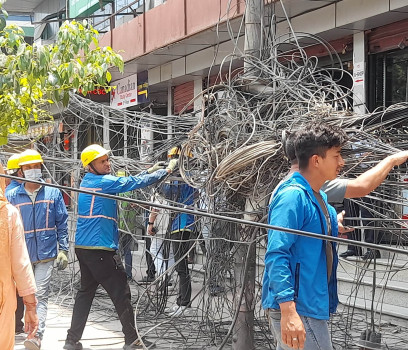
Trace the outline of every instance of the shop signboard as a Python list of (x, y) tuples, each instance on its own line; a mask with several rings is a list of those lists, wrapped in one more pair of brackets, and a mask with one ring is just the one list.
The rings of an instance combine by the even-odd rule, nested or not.
[(353, 77), (354, 83), (354, 87), (359, 86), (364, 86), (365, 74), (365, 66), (364, 62), (359, 62), (354, 64)]
[(138, 103), (137, 75), (135, 74), (130, 76), (116, 81), (111, 84), (112, 86), (116, 86), (116, 88), (112, 88), (110, 95), (110, 106), (114, 108), (122, 109), (139, 104)]
[(148, 74), (147, 70), (142, 72), (138, 73), (137, 81), (138, 81), (137, 91), (138, 95), (138, 104), (149, 102), (148, 89)]

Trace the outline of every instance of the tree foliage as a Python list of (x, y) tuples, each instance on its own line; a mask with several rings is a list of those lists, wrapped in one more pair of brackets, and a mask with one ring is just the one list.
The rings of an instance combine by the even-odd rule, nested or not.
[[(69, 92), (80, 92), (84, 94), (99, 87), (110, 90), (109, 83), (112, 78), (108, 68), (116, 65), (122, 73), (124, 64), (121, 56), (109, 47), (99, 47), (98, 32), (90, 26), (87, 22), (67, 21), (61, 26), (54, 44), (47, 45), (27, 44), (24, 39), (24, 31), (16, 25), (2, 25), (0, 20), (0, 144), (6, 143), (8, 133), (25, 133), (31, 121), (38, 122), (52, 118), (47, 110), (47, 105), (60, 101), (65, 106), (69, 103)], [(8, 15), (2, 8), (3, 14)], [(3, 1), (0, 0), (0, 8)]]

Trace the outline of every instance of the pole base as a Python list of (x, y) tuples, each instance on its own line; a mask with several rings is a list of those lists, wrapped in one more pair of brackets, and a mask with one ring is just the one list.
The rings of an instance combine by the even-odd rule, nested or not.
[(386, 349), (386, 347), (385, 346), (381, 344), (381, 333), (377, 333), (373, 331), (369, 330), (366, 330), (361, 333), (360, 338), (355, 344), (355, 345), (359, 346), (359, 350), (369, 350)]

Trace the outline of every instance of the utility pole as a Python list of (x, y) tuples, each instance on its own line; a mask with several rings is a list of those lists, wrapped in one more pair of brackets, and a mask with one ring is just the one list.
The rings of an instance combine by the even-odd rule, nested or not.
[[(235, 274), (237, 287), (241, 292), (236, 295), (235, 306), (238, 313), (233, 331), (232, 344), (232, 350), (254, 350), (254, 329), (255, 287), (256, 263), (256, 248), (254, 244), (250, 245), (244, 243), (255, 240), (257, 230), (246, 226), (241, 226), (239, 230), (240, 241), (237, 246), (235, 264)], [(261, 57), (262, 37), (262, 27), (264, 11), (264, 0), (246, 0), (245, 21), (245, 43), (244, 48), (245, 54), (259, 58)], [(262, 206), (262, 203), (257, 203), (254, 198), (248, 197), (245, 202), (245, 210), (244, 219), (249, 220), (257, 220), (256, 215), (252, 213)], [(251, 72), (258, 77), (258, 71), (246, 59), (244, 62), (244, 72)]]
[[(245, 55), (250, 55), (255, 57), (260, 58), (261, 54), (262, 40), (262, 29), (264, 9), (264, 0), (246, 0), (245, 19), (245, 34), (244, 51)], [(246, 59), (244, 62), (244, 70), (246, 71), (249, 69), (253, 70), (254, 68)]]

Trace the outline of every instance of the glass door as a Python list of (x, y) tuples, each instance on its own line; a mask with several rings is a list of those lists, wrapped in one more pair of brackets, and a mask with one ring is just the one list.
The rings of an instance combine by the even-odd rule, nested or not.
[(393, 104), (401, 102), (408, 102), (408, 50), (399, 50), (396, 51), (374, 55), (370, 57), (370, 80), (376, 82), (373, 87), (370, 83), (369, 92), (370, 110), (380, 107), (387, 107)]

